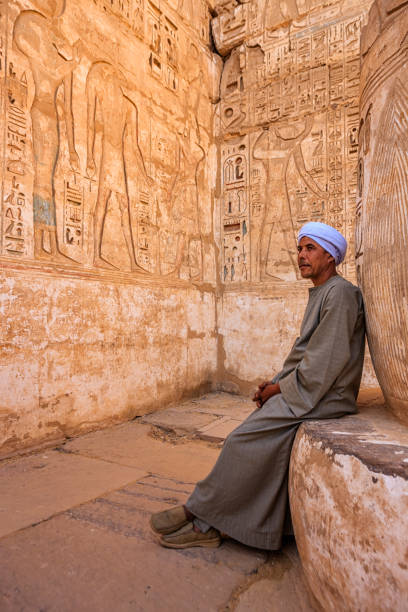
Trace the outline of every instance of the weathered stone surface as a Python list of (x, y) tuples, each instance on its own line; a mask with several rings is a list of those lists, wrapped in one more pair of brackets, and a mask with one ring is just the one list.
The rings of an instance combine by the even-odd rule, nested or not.
[(255, 408), (254, 404), (249, 398), (228, 395), (227, 393), (213, 393), (198, 399), (186, 402), (181, 405), (165, 409), (142, 418), (140, 422), (154, 425), (165, 431), (171, 432), (177, 435), (200, 438), (200, 439), (215, 442), (223, 442), (229, 433), (239, 425)]
[(304, 576), (295, 544), (286, 544), (282, 553), (275, 553), (268, 566), (264, 566), (258, 574), (257, 579), (238, 595), (235, 612), (283, 612), (312, 612), (319, 609), (311, 598)]
[(290, 473), (290, 495), (292, 515), (297, 544), (305, 574), (312, 591), (324, 610), (336, 612), (354, 610), (367, 611), (377, 609), (396, 612), (406, 610), (406, 595), (408, 591), (408, 567), (406, 534), (408, 530), (407, 513), (408, 485), (408, 434), (397, 422), (385, 416), (382, 408), (339, 420), (304, 423), (298, 432), (292, 454)]
[[(296, 337), (307, 291), (297, 272), (295, 234), (300, 224), (311, 219), (328, 221), (344, 232), (350, 243), (349, 255), (340, 272), (354, 279), (354, 204), (356, 188), (360, 30), (372, 0), (345, 1), (199, 0), (94, 0), (85, 4), (79, 0), (0, 0), (0, 129), (2, 197), (0, 215), (0, 454), (144, 415), (175, 401), (214, 388), (250, 392), (256, 382), (273, 375)], [(211, 51), (210, 22), (212, 17), (214, 40), (225, 61)], [(364, 384), (376, 384), (369, 370)]]
[(97, 610), (105, 612), (112, 610), (146, 612), (169, 610), (214, 612), (228, 603), (230, 594), (243, 578), (265, 561), (261, 553), (246, 551), (242, 546), (227, 544), (214, 551), (172, 551), (161, 548), (146, 527), (147, 514), (138, 510), (138, 503), (131, 503), (131, 498), (123, 495), (120, 503), (104, 499), (65, 514), (32, 529), (2, 540), (0, 547), (0, 558), (2, 563), (0, 606), (6, 612), (24, 609), (38, 610), (44, 609), (63, 612)]
[(215, 442), (223, 442), (229, 434), (241, 424), (241, 421), (235, 419), (231, 419), (227, 417), (222, 417), (207, 426), (199, 428), (197, 432), (197, 436), (203, 440)]
[(66, 455), (53, 450), (27, 457), (16, 459), (0, 465), (0, 488), (1, 492), (0, 513), (0, 537), (31, 525), (48, 519), (53, 515), (142, 478), (147, 473), (136, 467), (129, 467), (103, 460), (102, 457), (99, 461), (85, 457)]
[[(200, 442), (176, 445), (160, 441), (147, 435), (151, 427), (134, 422), (86, 435), (64, 446), (65, 453), (52, 451), (1, 463), (0, 469), (1, 491), (0, 507), (6, 509), (9, 522), (14, 514), (19, 515), (24, 504), (26, 523), (9, 523), (8, 535), (0, 539), (0, 609), (5, 612), (18, 610), (101, 611), (121, 610), (148, 611), (169, 610), (213, 612), (227, 609), (231, 598), (248, 579), (253, 579), (267, 561), (267, 553), (245, 547), (233, 541), (225, 541), (219, 549), (174, 551), (160, 547), (148, 524), (150, 513), (184, 502), (192, 490), (194, 481), (204, 476), (211, 468), (219, 451)], [(217, 404), (214, 398), (208, 398), (207, 403)], [(135, 468), (122, 467), (127, 464), (139, 466)], [(279, 573), (279, 561), (274, 566)], [(41, 513), (37, 512), (41, 500)]]
[(137, 423), (127, 423), (115, 428), (96, 432), (85, 435), (66, 443), (63, 447), (66, 452), (103, 460), (108, 455), (110, 460), (122, 465), (136, 468), (171, 478), (180, 478), (188, 482), (193, 483), (205, 477), (218, 455), (219, 450), (205, 445), (198, 454), (196, 446), (192, 441), (187, 441), (180, 444), (168, 444), (165, 438), (156, 437), (152, 434), (150, 425), (141, 425)]
[(213, 237), (211, 189), (215, 162), (212, 131), (213, 100), (217, 100), (221, 59), (210, 51), (210, 14), (207, 0), (149, 0), (111, 1), (2, 0), (0, 14), (0, 91), (2, 113), (0, 119), (2, 201), (0, 215), (1, 302), (0, 359), (0, 452), (6, 453), (37, 442), (143, 414), (166, 403), (210, 387), (216, 371), (215, 304), (216, 261)]
[[(296, 237), (299, 227), (308, 220), (325, 221), (343, 232), (349, 243), (348, 255), (339, 272), (355, 282), (354, 239), (359, 125), (360, 33), (372, 1), (298, 1), (252, 0), (248, 2), (218, 2), (212, 26), (218, 52), (226, 56), (215, 122), (215, 132), (220, 159), (217, 201), (221, 222), (218, 238), (222, 254), (219, 264), (224, 290), (218, 305), (220, 344), (219, 377), (237, 383), (243, 391), (249, 384), (271, 376), (278, 370), (297, 333), (307, 295), (305, 282), (300, 279), (296, 261)], [(376, 385), (372, 370), (368, 369), (364, 385)]]
[(368, 23), (362, 34), (362, 58), (358, 214), (358, 232), (359, 240), (357, 255), (360, 280), (365, 299), (369, 341), (378, 378), (390, 408), (399, 419), (408, 425), (408, 381), (406, 364), (408, 359), (407, 299), (408, 293), (407, 258), (406, 252), (408, 221), (408, 189), (407, 180), (408, 148), (407, 144), (408, 130), (407, 118), (408, 114), (407, 66), (408, 50), (407, 42), (408, 22), (408, 10), (405, 2), (388, 0), (373, 3)]

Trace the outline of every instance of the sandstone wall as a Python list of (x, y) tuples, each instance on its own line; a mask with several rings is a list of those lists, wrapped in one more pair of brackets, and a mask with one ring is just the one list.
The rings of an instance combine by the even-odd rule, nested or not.
[(216, 372), (215, 295), (216, 278), (212, 197), (216, 160), (212, 138), (213, 104), (218, 94), (221, 59), (210, 52), (210, 15), (207, 0), (66, 0), (0, 1), (1, 184), (2, 188), (0, 238), (1, 282), (0, 388), (0, 447), (3, 453), (48, 437), (57, 437), (100, 423), (134, 416), (209, 386)]
[[(328, 221), (346, 234), (351, 247), (341, 272), (355, 281), (354, 235), (357, 182), (360, 30), (372, 1), (268, 0), (210, 2), (206, 0), (0, 0), (0, 113), (1, 179), (0, 258), (1, 265), (0, 406), (0, 447), (5, 453), (19, 446), (140, 414), (217, 383), (230, 390), (248, 390), (255, 382), (277, 370), (296, 336), (307, 298), (307, 284), (300, 279), (296, 266), (296, 231), (308, 219)], [(368, 366), (364, 384), (375, 384), (375, 377)], [(223, 59), (211, 51), (210, 24), (216, 46)]]
[[(242, 388), (277, 371), (296, 337), (306, 301), (308, 283), (300, 279), (296, 264), (296, 235), (300, 226), (310, 220), (328, 222), (345, 234), (350, 244), (347, 258), (339, 272), (356, 283), (355, 252), (354, 244), (359, 122), (360, 44), (361, 29), (372, 1), (253, 0), (244, 4), (230, 0), (218, 2), (213, 25), (215, 44), (225, 61), (221, 84), (221, 98), (215, 118), (219, 166), (217, 193), (219, 221), (216, 228), (220, 254), (219, 267), (224, 290), (219, 302), (218, 319), (220, 338), (220, 377)], [(377, 384), (369, 362), (363, 384)]]
[(408, 333), (407, 316), (408, 281), (407, 269), (408, 197), (408, 125), (407, 120), (408, 108), (407, 69), (408, 53), (407, 37), (408, 29), (408, 10), (405, 2), (388, 0), (374, 3), (362, 39), (361, 111), (358, 210), (358, 241), (357, 258), (360, 281), (366, 300), (368, 333), (375, 369), (389, 407), (404, 423), (408, 423), (407, 362)]

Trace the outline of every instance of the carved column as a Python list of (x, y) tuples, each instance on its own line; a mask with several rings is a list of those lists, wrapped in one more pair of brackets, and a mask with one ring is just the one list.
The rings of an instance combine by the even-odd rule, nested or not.
[(370, 10), (369, 21), (362, 34), (362, 74), (361, 83), (359, 155), (359, 179), (357, 213), (357, 264), (359, 279), (365, 298), (369, 343), (377, 376), (391, 410), (403, 422), (408, 423), (408, 251), (408, 64), (408, 5), (400, 0), (377, 0)]

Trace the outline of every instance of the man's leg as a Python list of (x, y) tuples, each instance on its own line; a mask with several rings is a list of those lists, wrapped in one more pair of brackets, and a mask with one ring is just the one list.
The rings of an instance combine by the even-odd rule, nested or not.
[[(274, 396), (260, 410), (256, 411), (227, 438), (222, 451), (212, 471), (203, 481), (199, 482), (186, 504), (186, 508), (196, 517), (195, 526), (199, 528), (201, 521), (246, 544), (262, 548), (279, 549), (288, 505), (287, 482), (290, 453), (297, 428), (301, 421), (293, 415), (281, 396)], [(163, 537), (163, 541), (174, 538), (175, 534)], [(183, 532), (183, 543), (185, 543), (185, 532)]]

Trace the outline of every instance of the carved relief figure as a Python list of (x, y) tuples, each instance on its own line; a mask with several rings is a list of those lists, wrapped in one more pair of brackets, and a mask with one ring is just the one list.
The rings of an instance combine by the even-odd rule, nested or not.
[(289, 162), (293, 155), (295, 164), (300, 175), (308, 187), (318, 196), (326, 199), (329, 195), (320, 188), (306, 168), (301, 146), (302, 142), (309, 134), (313, 125), (313, 117), (309, 116), (298, 125), (283, 127), (271, 125), (262, 132), (255, 143), (252, 156), (257, 160), (262, 160), (266, 174), (266, 182), (264, 196), (264, 213), (261, 226), (253, 230), (255, 241), (258, 240), (257, 262), (259, 276), (262, 281), (268, 276), (274, 278), (284, 280), (295, 280), (297, 267), (296, 262), (296, 238), (287, 190), (287, 171)]
[(208, 146), (209, 136), (203, 126), (199, 124), (198, 115), (202, 93), (201, 88), (202, 76), (200, 63), (192, 60), (198, 59), (198, 53), (195, 46), (191, 44), (190, 49), (191, 57), (186, 70), (187, 90), (185, 96), (185, 111), (184, 116), (180, 118), (177, 139), (177, 169), (170, 192), (170, 201), (171, 215), (174, 224), (173, 229), (177, 236), (177, 251), (173, 275), (181, 276), (183, 267), (191, 279), (199, 279), (202, 274), (202, 245), (198, 182), (202, 164), (205, 158), (205, 152)]
[(170, 198), (171, 216), (173, 220), (173, 227), (177, 237), (177, 248), (174, 275), (180, 276), (182, 266), (187, 268), (189, 278), (200, 278), (202, 271), (202, 249), (199, 222), (199, 209), (197, 181), (198, 166), (204, 157), (204, 152), (198, 141), (198, 128), (194, 119), (190, 115), (185, 124), (181, 125), (178, 134), (178, 140), (177, 169), (171, 189)]
[(56, 209), (54, 185), (54, 174), (60, 144), (59, 139), (56, 97), (60, 87), (64, 89), (64, 113), (71, 166), (73, 170), (78, 170), (79, 164), (74, 141), (74, 126), (71, 102), (72, 94), (72, 72), (77, 63), (76, 52), (60, 31), (57, 20), (65, 9), (65, 0), (39, 0), (37, 3), (38, 11), (22, 11), (15, 22), (14, 31), (14, 44), (28, 58), (35, 85), (35, 91), (31, 110), (34, 156), (34, 190), (33, 197), (34, 219), (34, 257), (56, 261), (68, 262), (68, 257), (61, 253), (58, 241), (56, 222)]
[[(110, 198), (116, 197), (120, 209), (122, 229), (130, 259), (132, 270), (145, 271), (137, 264), (130, 219), (130, 206), (126, 175), (133, 163), (145, 185), (151, 186), (152, 180), (147, 175), (138, 140), (138, 110), (126, 93), (126, 81), (119, 71), (110, 64), (102, 61), (94, 64), (88, 73), (86, 87), (88, 120), (87, 121), (87, 174), (91, 178), (96, 174), (96, 168), (94, 148), (95, 142), (96, 116), (102, 123), (102, 149), (100, 161), (98, 194), (94, 216), (94, 264), (101, 267), (116, 268), (102, 256), (102, 243), (105, 218)], [(133, 160), (125, 160), (125, 139), (131, 140)]]

